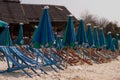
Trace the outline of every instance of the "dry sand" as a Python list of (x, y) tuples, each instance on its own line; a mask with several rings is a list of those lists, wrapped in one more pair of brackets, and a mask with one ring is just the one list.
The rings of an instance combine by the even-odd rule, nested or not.
[[(40, 77), (39, 77), (34, 74), (29, 71), (31, 70), (27, 70), (32, 74), (33, 78), (29, 78), (28, 76), (24, 75), (22, 71), (20, 71), (9, 73), (0, 74), (0, 80), (120, 80), (120, 57), (118, 57), (118, 60), (115, 60), (109, 63), (97, 64), (93, 64), (92, 66), (85, 64), (84, 65), (70, 66), (66, 69), (62, 71), (63, 70), (58, 70), (58, 72), (50, 71), (49, 69), (48, 74), (49, 75), (47, 75), (43, 73), (39, 70), (36, 71), (42, 76)], [(4, 66), (7, 65), (1, 62), (0, 63), (0, 70), (6, 68), (2, 66)]]

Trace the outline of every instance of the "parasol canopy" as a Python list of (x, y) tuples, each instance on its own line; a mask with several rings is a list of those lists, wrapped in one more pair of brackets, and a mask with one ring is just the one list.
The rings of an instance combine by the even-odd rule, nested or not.
[(2, 32), (0, 35), (0, 45), (5, 46), (11, 46), (12, 44), (11, 35), (10, 37), (9, 27), (6, 27)]
[(95, 47), (98, 48), (100, 47), (99, 39), (98, 35), (97, 28), (95, 25), (94, 28), (93, 34)]
[(20, 25), (18, 37), (15, 41), (15, 43), (19, 45), (23, 45), (24, 43), (24, 41), (23, 36), (24, 38), (23, 31), (23, 23), (20, 23)]
[(80, 21), (77, 33), (76, 38), (77, 41), (79, 45), (82, 45), (88, 42), (87, 39), (86, 33), (85, 30), (84, 22), (85, 21), (81, 20)]
[(38, 25), (38, 28), (37, 28), (35, 33), (32, 39), (33, 40), (33, 44), (38, 44), (34, 46), (34, 47), (38, 48), (42, 46), (51, 46), (52, 45), (54, 41), (54, 37), (52, 29), (52, 26), (50, 18), (48, 11), (48, 8), (50, 7), (46, 6), (45, 5), (42, 16)]
[(89, 46), (92, 47), (94, 45), (94, 41), (92, 32), (91, 28), (91, 24), (87, 24), (87, 28), (88, 27), (86, 34), (87, 32), (87, 38)]
[(110, 51), (114, 51), (114, 49), (115, 49), (113, 44), (111, 32), (108, 32), (107, 37), (107, 49), (112, 50)]
[(105, 47), (106, 45), (106, 39), (104, 33), (103, 28), (99, 28), (99, 37), (100, 47)]
[(0, 20), (0, 27), (7, 27), (9, 24), (7, 22)]
[(76, 39), (75, 35), (74, 26), (72, 15), (69, 15), (67, 24), (66, 29), (64, 34), (63, 41), (62, 41), (64, 46), (66, 46), (73, 47), (75, 44)]

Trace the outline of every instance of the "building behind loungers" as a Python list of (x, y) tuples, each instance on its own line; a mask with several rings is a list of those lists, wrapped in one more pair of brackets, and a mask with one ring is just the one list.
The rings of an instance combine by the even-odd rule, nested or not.
[[(24, 28), (24, 36), (31, 38), (32, 35), (35, 28), (34, 26), (39, 24), (38, 23), (39, 21), (43, 11), (43, 7), (47, 5), (26, 4), (20, 4), (22, 3), (18, 0), (0, 0), (0, 20), (2, 20), (8, 22), (10, 25), (10, 29), (12, 38), (14, 38), (18, 35), (19, 25), (20, 22), (24, 23), (23, 30)], [(48, 5), (49, 7), (50, 18), (51, 18), (53, 28), (54, 32), (56, 32), (60, 31), (64, 29), (68, 19), (68, 16), (67, 15), (71, 14), (66, 7), (62, 6), (54, 5)], [(74, 16), (73, 18), (74, 22), (77, 22), (77, 20)]]

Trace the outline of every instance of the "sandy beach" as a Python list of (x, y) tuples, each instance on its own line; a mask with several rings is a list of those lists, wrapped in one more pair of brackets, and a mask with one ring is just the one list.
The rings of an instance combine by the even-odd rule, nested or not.
[[(46, 71), (48, 72), (48, 75), (47, 75), (43, 73), (39, 70), (35, 70), (40, 74), (40, 77), (31, 72), (29, 71), (31, 70), (26, 70), (30, 73), (31, 73), (33, 78), (29, 78), (28, 76), (24, 75), (25, 74), (21, 71), (20, 70), (15, 72), (9, 73), (0, 74), (0, 80), (120, 80), (120, 57), (119, 55), (118, 60), (113, 60), (112, 62), (108, 63), (99, 64), (87, 65), (88, 64), (80, 65), (72, 66), (68, 66), (68, 68), (63, 70), (59, 70), (57, 69), (58, 72), (52, 71), (54, 70), (50, 70)], [(0, 62), (0, 64), (3, 66), (0, 66), (0, 69), (4, 69), (6, 65), (4, 62)]]

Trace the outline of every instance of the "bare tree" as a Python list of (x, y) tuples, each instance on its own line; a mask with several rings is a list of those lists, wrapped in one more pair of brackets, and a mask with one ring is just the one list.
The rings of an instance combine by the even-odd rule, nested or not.
[(106, 25), (110, 22), (105, 18), (101, 18), (97, 20), (96, 19), (96, 24), (100, 27), (106, 27)]
[(85, 12), (81, 14), (81, 18), (85, 21), (85, 24), (90, 23), (93, 25), (96, 25), (96, 23), (95, 23), (97, 19), (97, 17), (91, 14), (87, 11), (85, 11)]
[[(120, 35), (120, 27), (118, 26), (118, 22), (116, 21), (112, 22), (114, 21), (110, 22), (108, 19), (104, 18), (99, 18), (95, 15), (90, 14), (87, 10), (81, 14), (81, 18), (80, 19), (82, 18), (84, 21), (86, 26), (86, 24), (89, 23), (93, 26), (103, 27), (104, 29), (105, 35), (107, 35), (107, 32), (111, 31), (113, 36), (115, 36), (116, 33), (119, 33)], [(79, 23), (78, 22), (78, 24), (79, 24)], [(86, 27), (86, 28), (87, 28), (88, 27)], [(77, 28), (76, 27), (76, 29), (77, 29)]]

